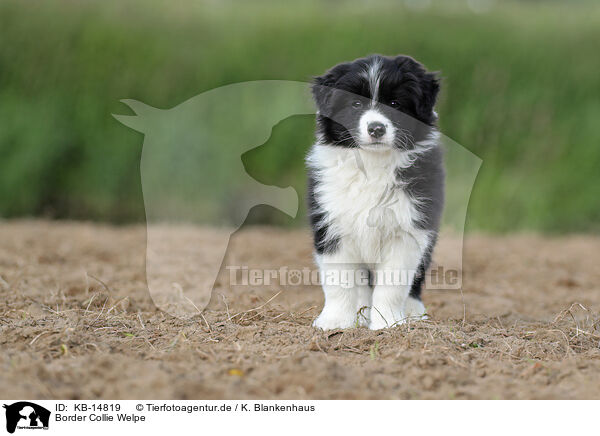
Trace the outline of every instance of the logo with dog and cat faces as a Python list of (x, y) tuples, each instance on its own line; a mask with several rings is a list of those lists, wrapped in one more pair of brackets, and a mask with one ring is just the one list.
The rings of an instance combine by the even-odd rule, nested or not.
[(6, 429), (8, 433), (14, 433), (16, 429), (23, 430), (34, 430), (39, 429), (48, 430), (50, 417), (51, 412), (45, 408), (32, 402), (21, 401), (8, 405), (4, 404), (6, 419)]

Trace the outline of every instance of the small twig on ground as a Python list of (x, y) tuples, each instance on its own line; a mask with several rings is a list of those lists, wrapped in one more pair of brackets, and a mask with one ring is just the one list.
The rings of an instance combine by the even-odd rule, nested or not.
[(119, 300), (107, 311), (106, 316), (108, 316), (113, 309), (122, 302), (127, 300), (130, 298), (128, 297), (124, 297)]
[(39, 334), (30, 341), (29, 345), (33, 345), (37, 339), (39, 339), (42, 335), (50, 333), (53, 333), (49, 331), (47, 331)]
[(112, 292), (106, 283), (101, 280), (93, 275), (90, 274), (86, 272), (86, 275), (100, 283), (106, 290), (109, 294), (112, 294)]
[(85, 310), (85, 313), (87, 313), (89, 308), (91, 304), (95, 298), (97, 294), (95, 292), (90, 299), (90, 300)]
[(225, 295), (221, 294), (221, 296), (226, 308), (226, 312), (228, 317), (228, 320), (231, 321), (231, 317), (232, 318), (230, 313), (228, 303), (227, 303)]
[(212, 333), (212, 330), (210, 326), (203, 313), (200, 313), (200, 315), (204, 321), (207, 327), (209, 333)]
[(106, 306), (107, 300), (108, 302), (109, 297), (108, 296), (105, 300), (105, 301), (101, 310), (98, 315), (94, 320), (95, 323), (99, 318), (100, 318), (103, 313)]
[(248, 313), (252, 312), (257, 311), (263, 308), (267, 305), (279, 295), (280, 295), (282, 291), (279, 291), (263, 304), (254, 308), (244, 311), (237, 313), (231, 317), (229, 319), (234, 318), (240, 315), (248, 314)]

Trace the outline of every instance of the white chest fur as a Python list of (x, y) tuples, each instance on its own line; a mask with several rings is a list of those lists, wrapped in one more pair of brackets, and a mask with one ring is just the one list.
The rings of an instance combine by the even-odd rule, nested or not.
[(406, 235), (419, 239), (419, 245), (427, 243), (427, 233), (415, 227), (415, 221), (419, 219), (419, 213), (412, 198), (404, 191), (395, 174), (396, 168), (408, 165), (409, 156), (404, 152), (394, 150), (376, 151), (369, 151), (317, 144), (311, 150), (306, 161), (316, 177), (315, 195), (324, 215), (324, 220), (330, 230), (330, 236), (339, 237), (345, 245), (344, 251), (355, 252), (361, 262), (370, 263), (379, 262), (394, 241)]

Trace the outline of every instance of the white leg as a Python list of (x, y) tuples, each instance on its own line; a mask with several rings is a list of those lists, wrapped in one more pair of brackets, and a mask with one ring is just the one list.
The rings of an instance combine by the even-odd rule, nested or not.
[(371, 313), (370, 329), (375, 330), (395, 326), (406, 321), (405, 306), (415, 274), (423, 253), (422, 247), (427, 246), (410, 237), (397, 238), (385, 257), (385, 261), (376, 266), (375, 283)]
[(359, 298), (358, 288), (354, 282), (356, 276), (355, 272), (358, 265), (355, 261), (355, 256), (350, 252), (340, 247), (338, 253), (331, 255), (320, 255), (317, 259), (321, 272), (322, 285), (325, 298), (325, 304), (321, 313), (314, 322), (313, 326), (325, 330), (354, 327), (357, 325), (359, 304), (364, 304), (364, 294)]

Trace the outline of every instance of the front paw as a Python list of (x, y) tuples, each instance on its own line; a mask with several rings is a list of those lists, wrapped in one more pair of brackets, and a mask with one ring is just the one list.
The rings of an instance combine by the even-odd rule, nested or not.
[(386, 314), (382, 314), (381, 312), (374, 308), (371, 311), (371, 320), (369, 324), (369, 330), (379, 330), (383, 329), (397, 326), (405, 322), (404, 315), (400, 314), (395, 315), (390, 313)]
[(412, 298), (414, 297), (409, 297), (406, 301), (404, 311), (406, 316), (408, 320), (423, 320), (428, 318), (425, 307), (420, 299)]
[(324, 330), (344, 329), (356, 327), (357, 321), (355, 314), (338, 311), (326, 310), (324, 309), (322, 313), (317, 317), (313, 323), (314, 327)]

